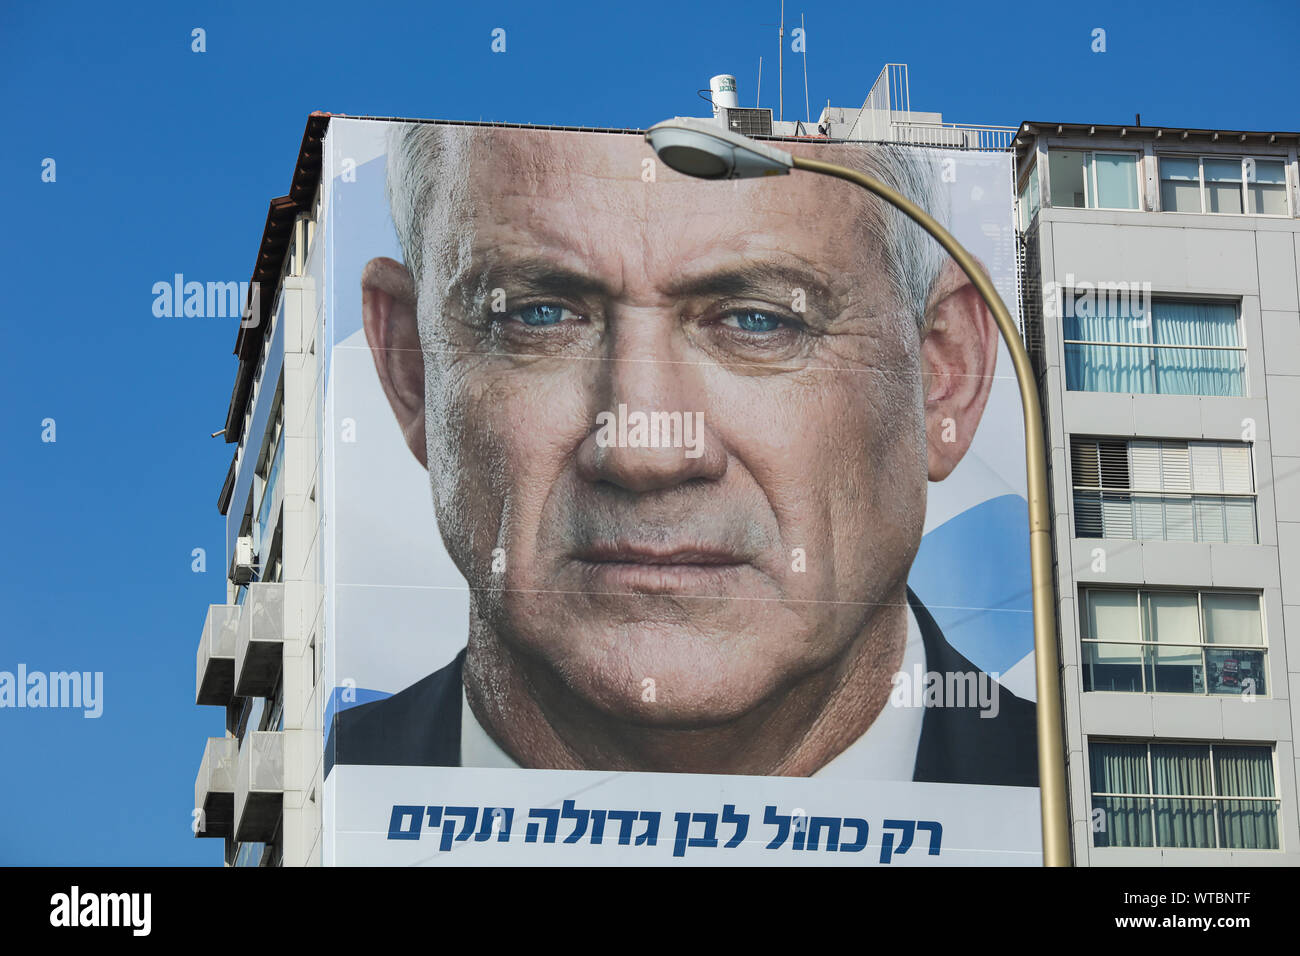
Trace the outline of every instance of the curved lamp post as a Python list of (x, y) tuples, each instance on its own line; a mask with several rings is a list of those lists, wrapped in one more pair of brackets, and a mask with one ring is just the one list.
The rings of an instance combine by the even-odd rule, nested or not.
[(1037, 699), (1037, 748), (1041, 804), (1043, 859), (1047, 866), (1070, 865), (1070, 825), (1066, 796), (1051, 538), (1051, 516), (1041, 409), (1029, 358), (1014, 321), (992, 283), (973, 257), (931, 216), (901, 193), (869, 176), (843, 166), (800, 157), (724, 129), (709, 120), (677, 119), (654, 125), (645, 137), (664, 164), (679, 172), (702, 179), (730, 179), (785, 175), (794, 168), (839, 178), (860, 186), (902, 211), (935, 238), (963, 270), (993, 314), (1011, 356), (1020, 391), (1024, 416)]

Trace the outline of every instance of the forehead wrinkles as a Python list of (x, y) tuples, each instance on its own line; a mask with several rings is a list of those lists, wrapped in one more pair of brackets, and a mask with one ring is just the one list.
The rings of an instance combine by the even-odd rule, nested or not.
[(487, 225), (492, 231), (489, 237), (478, 236), (474, 252), (490, 256), (494, 250), (486, 243), (499, 235), (513, 244), (533, 242), (572, 252), (617, 288), (623, 286), (627, 271), (641, 271), (653, 244), (649, 235), (647, 213), (655, 184), (641, 181), (642, 160), (651, 156), (648, 146), (639, 137), (615, 134), (493, 130), (494, 136), (476, 139), (471, 152), (470, 169), (472, 201), (466, 205), (467, 215), (480, 230)]
[[(443, 127), (442, 163), (423, 208), (425, 247), (428, 252), (425, 287), (437, 302), (449, 291), (448, 287), (474, 264), (474, 254), (493, 255), (481, 234), (484, 228), (503, 227), (503, 234), (544, 237), (568, 246), (594, 264), (603, 259), (612, 269), (643, 275), (675, 260), (684, 249), (681, 210), (688, 210), (692, 246), (730, 239), (744, 255), (747, 234), (728, 221), (727, 209), (748, 212), (762, 190), (776, 203), (764, 205), (783, 220), (768, 238), (780, 249), (780, 232), (808, 230), (817, 236), (817, 261), (810, 261), (815, 248), (786, 246), (788, 254), (823, 273), (845, 309), (878, 306), (880, 282), (891, 299), (897, 297), (885, 274), (882, 202), (850, 184), (798, 172), (787, 178), (718, 183), (696, 181), (656, 164), (657, 182), (642, 182), (643, 160), (654, 155), (637, 136), (615, 134), (465, 127)], [(817, 149), (798, 144), (797, 151), (853, 165), (845, 148)], [(594, 228), (604, 216), (623, 221), (627, 231)], [(680, 190), (700, 190), (700, 203), (680, 203)], [(714, 208), (721, 215), (689, 215)], [(529, 209), (529, 198), (538, 199), (536, 213)], [(428, 311), (421, 308), (423, 333)]]

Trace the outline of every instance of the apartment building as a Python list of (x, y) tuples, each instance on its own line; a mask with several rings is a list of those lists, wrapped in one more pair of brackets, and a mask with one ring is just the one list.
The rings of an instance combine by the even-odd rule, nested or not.
[(1039, 378), (1050, 445), (1065, 724), (1075, 864), (1255, 865), (1300, 862), (1295, 737), (1300, 721), (1290, 702), (1300, 688), (1300, 306), (1298, 298), (1297, 133), (1026, 122), (1015, 137), (1026, 336)]
[(226, 519), (227, 601), (208, 607), (197, 655), (196, 703), (225, 709), (225, 734), (207, 739), (195, 785), (195, 837), (223, 840), (226, 865), (316, 865), (320, 857), (321, 663), (317, 645), (323, 605), (318, 490), (323, 363), (315, 348), (321, 305), (317, 292), (323, 268), (323, 244), (315, 242), (318, 220), (321, 147), (329, 116), (315, 113), (308, 119), (288, 195), (271, 200), (252, 276), (250, 300), (235, 343), (237, 370), (224, 431), (233, 454), (217, 504)]

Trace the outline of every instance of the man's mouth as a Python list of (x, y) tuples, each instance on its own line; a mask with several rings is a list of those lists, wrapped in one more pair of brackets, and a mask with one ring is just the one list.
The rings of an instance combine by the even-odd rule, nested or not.
[(748, 560), (732, 549), (718, 545), (606, 542), (592, 544), (579, 550), (573, 557), (596, 590), (638, 593), (666, 593), (686, 591), (725, 591)]

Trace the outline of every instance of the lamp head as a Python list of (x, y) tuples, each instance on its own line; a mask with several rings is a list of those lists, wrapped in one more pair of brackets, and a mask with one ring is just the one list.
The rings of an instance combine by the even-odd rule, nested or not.
[(678, 118), (659, 123), (647, 130), (646, 139), (664, 164), (681, 173), (703, 179), (736, 179), (788, 174), (793, 165), (793, 158), (789, 153), (766, 145), (721, 127), (712, 121), (689, 118)]

